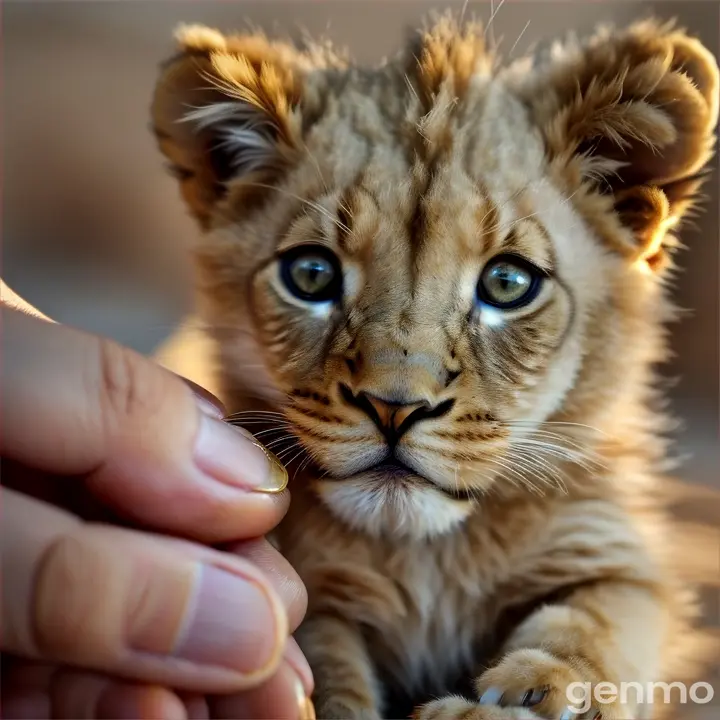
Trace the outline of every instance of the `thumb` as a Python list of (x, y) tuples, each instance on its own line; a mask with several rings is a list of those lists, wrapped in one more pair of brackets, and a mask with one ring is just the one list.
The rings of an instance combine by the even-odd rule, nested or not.
[(237, 692), (261, 684), (277, 670), (288, 636), (288, 620), (282, 603), (263, 574), (247, 560), (187, 542), (108, 526), (87, 524), (52, 506), (2, 488), (4, 519), (0, 532), (3, 573), (2, 650), (25, 657), (81, 667), (128, 678), (203, 693)]

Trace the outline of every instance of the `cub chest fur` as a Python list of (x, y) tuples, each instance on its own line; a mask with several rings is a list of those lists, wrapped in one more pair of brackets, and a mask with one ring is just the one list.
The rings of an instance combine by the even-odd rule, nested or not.
[[(457, 690), (457, 683), (469, 678), (477, 665), (489, 660), (497, 644), (492, 636), (499, 609), (495, 596), (495, 584), (492, 577), (482, 577), (479, 566), (482, 558), (466, 556), (464, 562), (461, 554), (470, 552), (460, 538), (454, 538), (459, 553), (454, 554), (431, 544), (402, 547), (375, 559), (379, 561), (373, 570), (381, 576), (386, 597), (382, 598), (390, 612), (380, 615), (373, 613), (374, 607), (368, 607), (375, 620), (364, 627), (367, 645), (380, 677), (399, 694), (411, 697), (417, 702), (422, 694), (440, 694)], [(476, 552), (481, 555), (483, 550), (477, 547)]]
[(515, 546), (503, 548), (502, 532), (498, 537), (482, 516), (473, 517), (462, 531), (422, 542), (399, 539), (389, 540), (352, 532), (314, 501), (295, 494), (289, 515), (278, 529), (281, 549), (305, 582), (309, 597), (308, 617), (323, 613), (340, 618), (361, 630), (374, 664), (384, 682), (404, 695), (447, 692), (459, 678), (469, 678), (471, 670), (488, 661), (498, 644), (498, 623), (503, 607), (497, 589), (510, 574), (519, 535), (515, 534)]

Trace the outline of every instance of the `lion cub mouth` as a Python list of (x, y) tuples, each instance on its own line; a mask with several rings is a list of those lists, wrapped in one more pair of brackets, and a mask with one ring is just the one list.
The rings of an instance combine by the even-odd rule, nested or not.
[(395, 484), (399, 489), (408, 491), (417, 490), (420, 485), (440, 493), (451, 499), (458, 501), (470, 501), (473, 497), (470, 492), (459, 489), (454, 489), (443, 487), (414, 471), (396, 459), (382, 461), (359, 474), (363, 476), (372, 476), (375, 481), (381, 480), (386, 482)]
[(365, 472), (371, 472), (381, 474), (391, 480), (401, 481), (407, 478), (420, 478), (418, 474), (397, 460), (385, 460), (370, 468)]

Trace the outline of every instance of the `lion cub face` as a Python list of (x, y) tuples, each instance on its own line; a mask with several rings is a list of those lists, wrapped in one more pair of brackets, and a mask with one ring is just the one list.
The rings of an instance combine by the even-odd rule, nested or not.
[(219, 346), (226, 389), (246, 397), (260, 397), (282, 411), (283, 423), (318, 467), (317, 492), (349, 524), (372, 533), (403, 532), (419, 537), (446, 532), (467, 516), (480, 493), (516, 485), (535, 492), (564, 484), (563, 464), (587, 459), (545, 421), (602, 425), (636, 397), (648, 365), (661, 351), (659, 327), (666, 311), (660, 281), (673, 241), (668, 232), (692, 201), (700, 183), (693, 178), (709, 157), (717, 111), (717, 67), (703, 47), (669, 28), (645, 23), (613, 37), (599, 36), (583, 47), (569, 48), (545, 67), (497, 69), (482, 42), (482, 32), (441, 21), (391, 62), (375, 70), (357, 69), (326, 53), (301, 51), (254, 36), (228, 38), (197, 26), (181, 32), (182, 51), (163, 71), (152, 110), (160, 145), (175, 167), (185, 200), (206, 234), (196, 251), (206, 319)]

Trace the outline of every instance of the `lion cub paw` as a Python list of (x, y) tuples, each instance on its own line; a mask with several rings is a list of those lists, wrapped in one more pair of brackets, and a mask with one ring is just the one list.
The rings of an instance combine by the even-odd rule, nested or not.
[(599, 707), (591, 705), (587, 696), (592, 685), (576, 668), (542, 650), (528, 649), (512, 652), (478, 679), (475, 685), (479, 702), (473, 702), (454, 696), (445, 697), (418, 708), (414, 715), (414, 720), (615, 720), (619, 717), (617, 706), (609, 704)]
[(496, 665), (481, 675), (475, 685), (481, 705), (522, 708), (530, 709), (537, 718), (549, 720), (615, 720), (618, 709), (615, 704), (604, 704), (601, 708), (591, 703), (590, 691), (594, 684), (578, 669), (542, 650), (536, 649), (524, 649), (510, 653)]
[(487, 705), (481, 705), (456, 696), (447, 696), (426, 704), (417, 709), (413, 715), (413, 720), (538, 720), (538, 716), (529, 710), (522, 708), (509, 708)]

